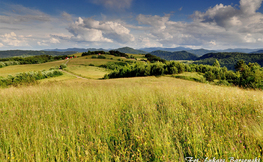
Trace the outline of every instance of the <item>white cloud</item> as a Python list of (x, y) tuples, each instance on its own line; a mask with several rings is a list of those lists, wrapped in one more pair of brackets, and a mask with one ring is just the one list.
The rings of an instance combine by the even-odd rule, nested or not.
[(139, 24), (149, 25), (146, 27), (141, 27), (144, 31), (152, 35), (154, 37), (148, 37), (148, 42), (154, 41), (154, 40), (163, 45), (168, 46), (196, 46), (205, 48), (228, 48), (229, 46), (233, 46), (237, 47), (239, 46), (244, 47), (244, 46), (253, 48), (252, 45), (257, 47), (261, 46), (261, 42), (263, 35), (263, 14), (259, 12), (255, 12), (261, 7), (262, 0), (240, 0), (240, 9), (229, 5), (218, 4), (213, 7), (209, 8), (206, 12), (202, 12), (196, 11), (192, 16), (193, 22), (186, 23), (188, 22), (170, 21), (170, 15), (164, 15), (163, 17), (156, 15), (155, 16), (149, 15), (138, 15), (137, 20)]
[[(19, 5), (14, 5), (0, 6), (0, 47), (6, 48), (23, 47), (35, 47), (40, 48), (45, 46), (54, 47), (71, 47), (100, 46), (106, 48), (114, 48), (120, 46), (129, 46), (137, 48), (144, 47), (178, 47), (176, 46), (211, 48), (220, 48), (239, 47), (258, 48), (262, 46), (263, 38), (263, 14), (257, 10), (260, 8), (263, 0), (240, 0), (240, 5), (230, 5), (218, 4), (209, 8), (205, 12), (195, 11), (192, 16), (193, 22), (175, 21), (171, 20), (172, 15), (168, 14), (164, 15), (148, 15), (138, 14), (136, 18), (138, 23), (129, 24), (126, 22), (133, 22), (134, 19), (124, 20), (114, 19), (109, 15), (106, 16), (102, 14), (100, 21), (94, 18), (76, 17), (64, 11), (56, 17), (47, 14), (36, 9), (29, 8)], [(93, 3), (106, 6), (110, 8), (123, 9), (128, 8), (132, 5), (132, 0), (94, 0)]]
[(48, 46), (48, 44), (43, 41), (42, 42), (38, 41), (37, 44), (40, 46)]
[(132, 0), (91, 0), (92, 3), (105, 6), (105, 7), (115, 9), (115, 8), (120, 9), (129, 8), (131, 6)]
[(130, 30), (122, 25), (121, 23), (112, 21), (98, 21), (91, 18), (86, 18), (82, 19), (80, 16), (77, 21), (69, 26), (68, 31), (74, 35), (73, 39), (80, 41), (95, 42), (112, 42), (123, 43), (131, 41), (135, 40), (134, 39), (133, 35), (130, 34)]
[(51, 36), (47, 36), (52, 38), (44, 40), (42, 40), (37, 42), (38, 45), (41, 46), (49, 46), (51, 44), (59, 44), (60, 43), (59, 39), (54, 37), (50, 35)]
[(161, 17), (157, 15), (153, 16), (149, 15), (145, 15), (141, 14), (137, 16), (137, 21), (142, 24), (150, 25), (160, 29), (164, 29), (166, 28), (166, 24), (168, 21), (170, 17), (170, 14), (168, 14), (163, 17)]
[(55, 38), (51, 38), (50, 41), (50, 43), (56, 44), (61, 42), (59, 40)]
[(17, 36), (14, 32), (10, 32), (12, 33), (7, 33), (3, 35), (0, 35), (0, 36), (2, 43), (0, 43), (6, 45), (11, 46), (28, 46), (27, 39), (28, 38), (22, 35)]
[(214, 41), (210, 41), (209, 43), (215, 46), (216, 44), (216, 42)]
[(263, 0), (240, 0), (240, 8), (242, 13), (246, 15), (251, 15), (255, 14), (258, 9), (260, 8), (262, 1)]

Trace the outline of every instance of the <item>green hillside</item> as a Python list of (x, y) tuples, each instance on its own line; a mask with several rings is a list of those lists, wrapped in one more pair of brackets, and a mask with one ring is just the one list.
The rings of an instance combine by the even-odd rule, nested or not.
[(216, 53), (216, 51), (203, 49), (195, 49), (193, 50), (187, 50), (187, 52), (194, 54), (198, 56), (200, 56), (204, 55), (208, 53)]
[(162, 51), (158, 50), (159, 51), (155, 51), (151, 52), (151, 54), (167, 60), (195, 60), (199, 57), (195, 55), (186, 51), (170, 52), (166, 51)]
[(200, 64), (214, 65), (213, 64), (217, 58), (221, 66), (225, 66), (230, 70), (234, 70), (234, 65), (240, 60), (244, 60), (247, 65), (249, 62), (253, 63), (255, 62), (262, 66), (263, 66), (263, 54), (255, 54), (237, 53), (232, 53), (224, 52), (220, 53), (210, 53), (202, 56), (196, 59), (195, 63)]
[(129, 47), (125, 47), (121, 48), (115, 49), (114, 50), (125, 53), (136, 54), (146, 54), (147, 52), (141, 50), (137, 50)]
[(75, 51), (57, 52), (59, 51), (41, 51), (25, 50), (8, 50), (6, 51), (0, 51), (0, 58), (4, 58), (18, 56), (27, 56), (44, 55), (48, 55), (55, 56), (64, 55), (68, 55), (76, 53)]
[[(196, 157), (205, 162), (204, 158), (226, 159), (230, 157), (251, 159), (262, 156), (263, 142), (262, 138), (263, 130), (261, 126), (263, 122), (262, 113), (263, 98), (262, 67), (240, 64), (240, 71), (235, 73), (219, 66), (219, 64), (210, 65), (184, 64), (178, 61), (162, 61), (157, 57), (149, 55), (127, 54), (129, 58), (115, 55), (110, 52), (97, 54), (95, 53), (88, 55), (82, 56), (83, 53), (75, 54), (73, 58), (43, 63), (18, 65), (12, 64), (0, 68), (0, 83), (5, 83), (6, 87), (0, 87), (0, 161), (153, 161), (184, 161), (186, 157)], [(245, 89), (228, 86), (214, 86), (228, 83), (223, 85), (252, 85), (260, 85), (262, 89)], [(40, 61), (45, 57), (32, 57)], [(53, 69), (60, 66), (63, 65), (63, 69)], [(116, 79), (106, 79), (106, 76)], [(19, 82), (28, 83), (20, 85)], [(12, 63), (4, 61), (1, 63)]]

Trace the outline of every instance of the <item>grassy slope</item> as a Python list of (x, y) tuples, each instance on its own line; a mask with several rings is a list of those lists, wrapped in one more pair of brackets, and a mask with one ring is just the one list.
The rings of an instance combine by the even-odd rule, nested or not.
[(16, 75), (18, 73), (32, 71), (48, 70), (52, 67), (59, 66), (61, 64), (66, 62), (65, 60), (61, 60), (59, 61), (49, 62), (41, 64), (31, 64), (21, 65), (7, 66), (3, 68), (0, 68), (0, 76), (5, 77), (9, 75), (9, 74), (14, 75)]
[[(234, 87), (222, 87), (182, 80), (169, 77), (148, 77), (102, 80), (83, 80), (66, 73), (62, 76), (43, 80), (38, 85), (27, 87), (0, 89), (0, 161), (10, 160), (33, 161), (100, 161), (149, 161), (177, 161), (189, 156), (200, 158), (206, 157), (213, 158), (213, 157), (226, 159), (230, 157), (241, 158), (254, 158), (262, 155), (262, 138), (263, 128), (262, 124), (263, 102), (263, 92), (245, 90)], [(118, 57), (106, 56), (114, 59), (89, 59), (90, 56), (69, 60), (68, 67), (72, 72), (95, 78), (102, 76), (106, 71), (98, 67), (86, 66), (91, 63), (98, 66), (109, 61), (117, 61)], [(18, 65), (8, 71), (8, 67), (0, 69), (0, 74), (23, 72), (53, 67), (66, 61), (58, 61), (36, 65)], [(198, 73), (185, 73), (177, 76), (185, 76), (200, 79)]]
[[(100, 65), (105, 64), (108, 62), (119, 62), (121, 61), (117, 61), (120, 59), (124, 61), (128, 61), (126, 60), (132, 61), (136, 61), (133, 59), (127, 59), (123, 57), (117, 57), (110, 55), (102, 55), (106, 57), (106, 59), (94, 59), (90, 58), (94, 55), (89, 55), (91, 56), (86, 56), (72, 59), (68, 62), (66, 70), (75, 74), (85, 77), (93, 79), (96, 79), (103, 78), (104, 75), (110, 72), (110, 70), (107, 70), (103, 68), (95, 67)], [(143, 58), (144, 55), (133, 55), (135, 57), (139, 59), (139, 58)], [(88, 66), (91, 64), (95, 65), (93, 66), (92, 66)], [(130, 54), (128, 55), (132, 55), (133, 54)]]
[(262, 155), (260, 152), (263, 145), (262, 135), (263, 131), (262, 123), (263, 95), (262, 91), (250, 91), (232, 87), (222, 87), (181, 80), (168, 77), (147, 77), (138, 78), (103, 80), (71, 80), (60, 82), (50, 82), (28, 87), (0, 89), (0, 159), (5, 161), (9, 159), (27, 161), (107, 161), (113, 160), (118, 161), (176, 161), (185, 157), (192, 156), (198, 158), (206, 157), (227, 158), (231, 157), (240, 158), (254, 158)]

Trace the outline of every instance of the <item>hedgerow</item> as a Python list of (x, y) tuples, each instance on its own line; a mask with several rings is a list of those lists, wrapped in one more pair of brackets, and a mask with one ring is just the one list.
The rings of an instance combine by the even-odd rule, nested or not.
[(33, 71), (25, 73), (19, 73), (15, 75), (17, 76), (8, 75), (8, 77), (6, 78), (0, 78), (0, 86), (4, 87), (11, 86), (11, 85), (15, 86), (23, 84), (29, 84), (36, 83), (37, 80), (39, 80), (47, 78), (59, 76), (64, 74), (61, 71), (57, 70), (50, 70), (46, 71), (44, 70), (42, 71)]

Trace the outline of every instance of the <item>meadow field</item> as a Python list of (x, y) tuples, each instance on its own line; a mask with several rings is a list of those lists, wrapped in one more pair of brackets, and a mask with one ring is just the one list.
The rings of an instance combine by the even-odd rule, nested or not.
[[(14, 87), (0, 88), (0, 161), (116, 161), (184, 161), (188, 156), (203, 162), (205, 158), (212, 159), (250, 159), (261, 158), (263, 143), (263, 94), (262, 90), (252, 90), (233, 87), (216, 86), (206, 83), (199, 83), (194, 81), (204, 82), (203, 76), (196, 73), (185, 73), (172, 76), (126, 78), (102, 80), (103, 75), (112, 71), (97, 66), (110, 62), (119, 62), (127, 59), (109, 56), (105, 59), (91, 59), (91, 55), (72, 59), (68, 61), (64, 60), (32, 65), (17, 65), (0, 68), (0, 76), (36, 70), (48, 69), (67, 62), (66, 71), (63, 76), (54, 77), (41, 80), (37, 84), (25, 85)], [(78, 78), (74, 75), (79, 75), (85, 78)], [(188, 81), (182, 79), (195, 80)]]
[(247, 159), (258, 158), (262, 157), (263, 140), (262, 136), (263, 91), (245, 90), (234, 87), (223, 87), (166, 77), (141, 77), (137, 78), (131, 78), (104, 80), (67, 79), (63, 80), (43, 82), (37, 85), (5, 88), (0, 90), (0, 161), (184, 161), (184, 157), (205, 158), (222, 158), (227, 159), (231, 157)]
[(66, 60), (61, 60), (59, 61), (50, 62), (39, 64), (33, 64), (19, 65), (11, 66), (7, 66), (3, 68), (0, 68), (0, 77), (7, 77), (9, 75), (13, 75), (13, 76), (17, 74), (18, 73), (20, 73), (32, 71), (48, 70), (52, 67), (55, 67), (60, 65), (61, 64), (66, 62)]

